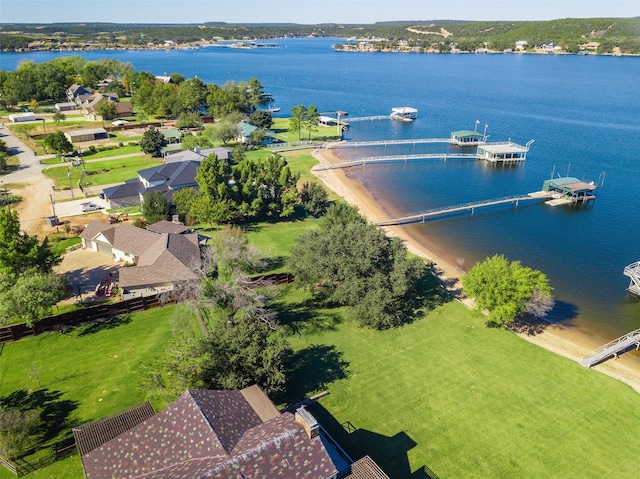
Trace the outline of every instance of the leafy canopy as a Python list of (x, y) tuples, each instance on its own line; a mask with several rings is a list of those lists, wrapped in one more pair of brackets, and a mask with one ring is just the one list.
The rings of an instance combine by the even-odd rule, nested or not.
[(541, 272), (524, 266), (518, 261), (509, 262), (503, 255), (495, 255), (476, 264), (468, 273), (462, 277), (463, 290), (467, 295), (475, 300), (477, 311), (488, 311), (488, 318), (490, 322), (503, 323), (511, 323), (519, 315), (528, 312), (543, 316), (552, 308), (554, 301), (550, 301), (552, 289), (546, 276)]

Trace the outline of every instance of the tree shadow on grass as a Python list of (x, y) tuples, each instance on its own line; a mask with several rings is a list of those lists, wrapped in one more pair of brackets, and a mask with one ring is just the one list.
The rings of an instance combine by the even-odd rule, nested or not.
[(97, 333), (103, 331), (116, 328), (123, 325), (128, 324), (133, 320), (129, 314), (127, 314), (109, 318), (97, 320), (78, 329), (78, 336), (85, 336)]
[(306, 407), (318, 421), (341, 446), (345, 449), (352, 459), (356, 460), (368, 455), (372, 458), (391, 479), (438, 479), (437, 474), (424, 465), (412, 472), (407, 452), (414, 448), (417, 444), (406, 432), (402, 431), (390, 436), (360, 428), (349, 422), (341, 424), (318, 402), (313, 402)]
[(286, 390), (287, 402), (292, 404), (303, 400), (312, 393), (322, 391), (331, 383), (340, 379), (348, 378), (349, 372), (349, 364), (343, 357), (343, 353), (331, 345), (312, 345), (292, 354), (288, 360), (288, 381)]
[(413, 292), (406, 297), (405, 308), (405, 324), (411, 323), (423, 316), (426, 312), (431, 311), (453, 299), (452, 295), (445, 288), (440, 281), (431, 271), (427, 270), (418, 282)]
[(34, 391), (28, 391), (24, 389), (15, 391), (8, 395), (0, 398), (0, 405), (6, 408), (15, 408), (23, 411), (36, 410), (40, 410), (40, 415), (42, 422), (39, 433), (40, 438), (39, 445), (42, 446), (56, 437), (63, 443), (71, 438), (71, 428), (76, 424), (71, 418), (72, 413), (78, 406), (78, 402), (62, 398), (63, 393), (59, 391), (51, 391), (45, 388)]
[(287, 327), (292, 333), (301, 336), (311, 335), (325, 331), (332, 331), (336, 330), (337, 325), (341, 323), (342, 319), (339, 314), (329, 311), (325, 303), (317, 298), (312, 297), (298, 303), (284, 303), (276, 300), (270, 306), (278, 312), (278, 317), (281, 325)]

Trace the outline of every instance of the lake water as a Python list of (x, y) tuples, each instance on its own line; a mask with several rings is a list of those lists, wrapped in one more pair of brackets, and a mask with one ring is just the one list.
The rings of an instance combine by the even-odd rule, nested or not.
[[(553, 208), (542, 203), (497, 208), (406, 227), (414, 236), (440, 245), (452, 260), (463, 259), (465, 268), (497, 252), (548, 274), (559, 305), (553, 313), (554, 319), (566, 321), (587, 332), (608, 339), (640, 327), (640, 301), (626, 292), (629, 279), (622, 275), (625, 266), (640, 259), (640, 94), (638, 90), (640, 58), (583, 56), (519, 55), (358, 54), (334, 52), (331, 39), (280, 39), (279, 49), (242, 50), (217, 48), (177, 51), (134, 51), (76, 52), (86, 59), (116, 58), (157, 75), (176, 72), (217, 84), (257, 77), (274, 97), (284, 117), (295, 104), (316, 105), (321, 112), (347, 110), (350, 117), (388, 114), (394, 106), (412, 106), (419, 110), (419, 119), (409, 124), (387, 121), (354, 123), (344, 136), (352, 140), (448, 137), (451, 131), (488, 125), (489, 141), (512, 140), (520, 144), (535, 139), (524, 165), (512, 167), (492, 167), (480, 161), (450, 160), (446, 162), (422, 161), (406, 165), (388, 164), (355, 169), (350, 173), (361, 180), (374, 197), (383, 201), (388, 214), (405, 214), (432, 208), (537, 191), (552, 173), (603, 183), (594, 202), (586, 206)], [(0, 54), (0, 69), (13, 70), (22, 60), (47, 61), (63, 54), (60, 53)], [(429, 145), (391, 149), (359, 149), (357, 155), (449, 151), (449, 145)]]

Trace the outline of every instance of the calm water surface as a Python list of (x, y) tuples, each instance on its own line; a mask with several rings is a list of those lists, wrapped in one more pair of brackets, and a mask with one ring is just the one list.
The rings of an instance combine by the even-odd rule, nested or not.
[[(280, 40), (278, 49), (242, 50), (216, 48), (173, 51), (77, 52), (86, 59), (115, 58), (132, 63), (136, 69), (158, 74), (178, 72), (188, 77), (199, 76), (204, 82), (222, 84), (229, 80), (242, 81), (256, 76), (274, 97), (284, 117), (295, 104), (316, 105), (321, 112), (348, 110), (350, 117), (386, 114), (395, 106), (411, 106), (419, 109), (419, 119), (409, 124), (386, 121), (354, 123), (345, 136), (350, 140), (448, 137), (452, 130), (473, 129), (476, 119), (487, 125), (491, 141), (512, 140), (521, 144), (535, 139), (525, 164), (517, 167), (492, 167), (477, 161), (451, 160), (444, 162), (424, 161), (407, 164), (369, 166), (351, 171), (384, 206), (388, 214), (405, 214), (436, 207), (538, 191), (552, 172), (597, 182), (604, 178), (604, 186), (597, 191), (598, 200), (585, 207), (552, 208), (541, 203), (498, 208), (407, 227), (413, 235), (441, 245), (451, 260), (463, 259), (465, 267), (497, 252), (548, 274), (559, 303), (553, 317), (608, 340), (640, 326), (640, 300), (626, 293), (628, 279), (621, 273), (626, 265), (640, 259), (640, 95), (637, 87), (640, 76), (640, 58), (537, 55), (476, 55), (358, 54), (333, 52), (330, 39)], [(449, 151), (448, 144), (411, 147), (357, 150), (349, 156)], [(47, 61), (62, 54), (59, 53), (0, 54), (0, 69), (13, 70), (22, 60)]]

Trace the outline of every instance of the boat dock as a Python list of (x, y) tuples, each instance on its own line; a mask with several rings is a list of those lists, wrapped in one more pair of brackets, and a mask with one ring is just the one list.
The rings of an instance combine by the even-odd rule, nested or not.
[(627, 265), (624, 270), (624, 275), (630, 277), (630, 283), (627, 289), (627, 291), (640, 296), (640, 261)]
[(597, 188), (594, 182), (585, 182), (573, 177), (563, 177), (555, 179), (545, 180), (543, 184), (543, 191), (549, 194), (553, 198), (545, 203), (551, 206), (557, 206), (566, 205), (589, 201), (595, 199), (595, 195), (592, 194)]
[(612, 358), (618, 358), (619, 355), (634, 349), (640, 349), (640, 329), (637, 329), (606, 344), (586, 355), (582, 357), (580, 364), (588, 368)]
[(475, 209), (510, 203), (517, 207), (520, 202), (526, 201), (541, 200), (546, 197), (540, 196), (533, 196), (528, 194), (526, 195), (513, 196), (501, 198), (485, 200), (458, 205), (443, 207), (424, 211), (419, 213), (393, 218), (373, 221), (373, 224), (380, 226), (389, 226), (406, 224), (420, 222), (424, 222), (429, 219), (448, 214), (464, 211), (469, 212), (474, 215)]
[(452, 143), (451, 138), (421, 138), (419, 139), (387, 140), (374, 140), (370, 141), (348, 142), (345, 141), (336, 143), (331, 143), (324, 146), (328, 149), (333, 148), (352, 148), (357, 149), (360, 147), (385, 146), (383, 147), (398, 145), (412, 145), (434, 143)]
[(312, 171), (322, 171), (334, 169), (341, 169), (369, 164), (392, 162), (396, 162), (400, 161), (404, 162), (418, 160), (435, 160), (446, 161), (449, 159), (456, 159), (477, 160), (476, 154), (458, 154), (454, 153), (448, 154), (424, 154), (404, 155), (394, 155), (370, 157), (365, 157), (354, 160), (338, 163), (328, 164), (319, 164), (312, 167)]

